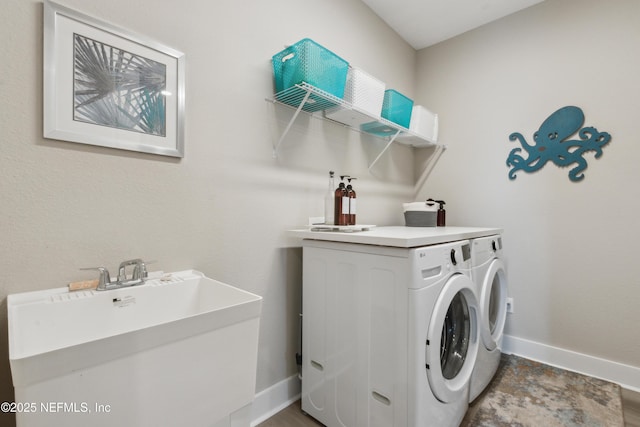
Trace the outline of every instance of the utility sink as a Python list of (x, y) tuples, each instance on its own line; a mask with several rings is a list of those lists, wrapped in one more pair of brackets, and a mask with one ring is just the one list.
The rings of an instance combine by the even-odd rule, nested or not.
[(249, 420), (234, 423), (233, 416), (247, 418), (255, 392), (258, 334), (262, 297), (209, 278), (200, 272), (189, 270), (147, 280), (143, 285), (106, 291), (93, 290), (69, 292), (67, 287), (8, 295), (9, 354), (16, 402), (28, 403), (31, 410), (17, 413), (17, 426), (27, 426), (111, 426), (115, 425), (162, 426), (206, 425), (210, 426), (249, 425)]

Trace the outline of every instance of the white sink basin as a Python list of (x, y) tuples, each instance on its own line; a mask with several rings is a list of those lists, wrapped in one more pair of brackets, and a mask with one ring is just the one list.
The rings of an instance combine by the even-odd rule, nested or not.
[[(37, 411), (17, 413), (18, 425), (110, 426), (115, 425), (158, 426), (210, 425), (225, 426), (230, 414), (250, 404), (254, 396), (261, 297), (211, 279), (196, 271), (172, 273), (169, 280), (152, 279), (139, 286), (108, 291), (77, 291), (71, 293), (65, 288), (8, 295), (9, 355), (17, 402), (35, 403)], [(54, 401), (58, 407), (49, 407)]]

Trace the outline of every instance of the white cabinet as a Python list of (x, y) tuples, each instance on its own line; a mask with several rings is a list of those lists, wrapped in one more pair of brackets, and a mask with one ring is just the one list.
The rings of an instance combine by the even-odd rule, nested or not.
[(363, 245), (303, 240), (303, 315), (302, 410), (329, 427), (390, 427), (407, 425), (407, 297), (408, 265), (407, 250), (397, 248), (371, 247), (365, 250), (368, 245)]

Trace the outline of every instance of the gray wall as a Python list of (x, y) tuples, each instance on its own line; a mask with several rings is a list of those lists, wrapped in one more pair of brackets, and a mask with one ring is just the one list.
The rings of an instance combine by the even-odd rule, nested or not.
[[(640, 237), (638, 222), (640, 170), (637, 165), (640, 148), (637, 125), (640, 114), (640, 60), (638, 56), (640, 3), (634, 0), (603, 2), (595, 0), (547, 0), (539, 5), (430, 48), (418, 52), (418, 98), (441, 115), (441, 140), (449, 146), (420, 195), (446, 199), (449, 223), (503, 226), (511, 296), (515, 299), (515, 313), (508, 318), (507, 333), (512, 336), (640, 368), (640, 342), (636, 329), (640, 321), (640, 280), (637, 273), (637, 247)], [(531, 144), (533, 134), (552, 111), (571, 104), (584, 109), (586, 125), (611, 133), (612, 139), (598, 160), (590, 153), (584, 156), (588, 163), (583, 182), (572, 183), (567, 176), (572, 166), (562, 169), (550, 163), (534, 174), (518, 173), (514, 182), (508, 179), (507, 155), (518, 144), (509, 140), (510, 133), (520, 131)]]
[(307, 223), (308, 216), (323, 215), (323, 201), (329, 169), (357, 176), (361, 221), (387, 225), (401, 220), (400, 203), (413, 199), (413, 174), (410, 148), (394, 148), (369, 175), (367, 167), (383, 143), (335, 125), (303, 116), (283, 143), (278, 159), (272, 158), (272, 142), (278, 138), (292, 112), (264, 101), (273, 94), (271, 57), (285, 46), (308, 36), (407, 95), (414, 96), (415, 51), (358, 0), (189, 1), (65, 0), (62, 4), (159, 41), (186, 54), (186, 154), (182, 160), (42, 138), (43, 2), (32, 0), (2, 0), (1, 5), (0, 118), (0, 219), (0, 302), (0, 401), (12, 401), (6, 330), (6, 294), (63, 286), (72, 281), (92, 278), (91, 273), (78, 271), (82, 267), (104, 265), (113, 272), (121, 260), (136, 257), (157, 261), (151, 269), (169, 271), (196, 268), (211, 277), (264, 296), (260, 335), (257, 392), (297, 373), (294, 356), (298, 349), (301, 266), (299, 242), (285, 236), (285, 230)]

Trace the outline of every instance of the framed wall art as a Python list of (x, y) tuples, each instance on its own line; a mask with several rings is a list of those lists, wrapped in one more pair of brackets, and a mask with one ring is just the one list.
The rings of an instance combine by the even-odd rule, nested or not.
[(44, 2), (44, 137), (61, 140), (183, 158), (184, 152), (184, 117), (185, 91), (184, 54), (154, 41), (49, 1)]

